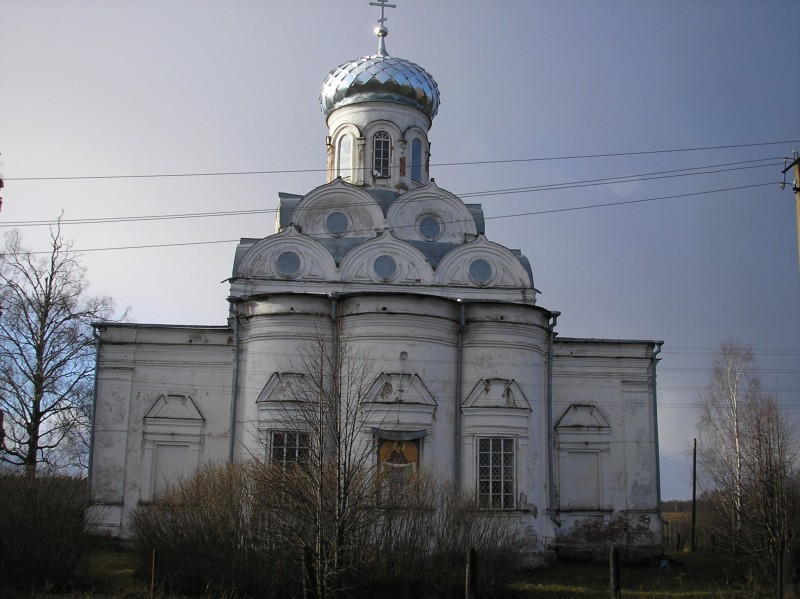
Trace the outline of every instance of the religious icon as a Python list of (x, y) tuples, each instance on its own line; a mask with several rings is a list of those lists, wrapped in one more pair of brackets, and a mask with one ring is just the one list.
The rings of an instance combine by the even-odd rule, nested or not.
[(381, 493), (384, 499), (390, 499), (400, 493), (407, 484), (414, 479), (418, 466), (419, 459), (418, 442), (413, 440), (407, 441), (381, 440), (379, 444), (379, 474)]

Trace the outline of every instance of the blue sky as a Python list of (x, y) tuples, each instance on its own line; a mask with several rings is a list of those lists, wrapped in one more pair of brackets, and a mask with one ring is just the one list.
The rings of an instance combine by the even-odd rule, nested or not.
[[(440, 186), (484, 205), (489, 239), (520, 250), (530, 259), (541, 306), (562, 312), (557, 330), (564, 336), (665, 340), (659, 376), (660, 425), (664, 498), (688, 497), (695, 400), (705, 384), (713, 350), (731, 337), (755, 347), (765, 385), (796, 422), (800, 414), (800, 289), (794, 197), (779, 187), (783, 159), (800, 147), (800, 35), (800, 2), (719, 0), (662, 2), (399, 0), (389, 14), (388, 53), (418, 62), (436, 78), (443, 102), (431, 130), (433, 175)], [(109, 294), (139, 322), (222, 324), (226, 316), (226, 286), (237, 238), (272, 234), (278, 191), (304, 193), (324, 182), (326, 128), (317, 100), (324, 75), (341, 62), (375, 52), (374, 25), (380, 11), (363, 0), (310, 0), (306, 2), (208, 1), (0, 0), (0, 173), (6, 180), (0, 227), (43, 220), (105, 218), (252, 210), (267, 212), (246, 215), (64, 226), (83, 258), (94, 292)], [(288, 170), (297, 173), (63, 180), (47, 178)], [(47, 227), (20, 226), (25, 242), (34, 250), (46, 249)], [(565, 183), (568, 188), (469, 196), (476, 193)], [(649, 173), (665, 173), (611, 186), (595, 180)], [(135, 249), (97, 249), (220, 242)]]

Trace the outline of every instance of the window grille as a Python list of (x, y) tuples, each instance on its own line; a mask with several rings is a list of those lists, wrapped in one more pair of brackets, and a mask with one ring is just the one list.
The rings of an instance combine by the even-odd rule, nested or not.
[(304, 463), (308, 462), (309, 452), (309, 434), (300, 432), (285, 432), (281, 431), (272, 433), (272, 461), (277, 464), (286, 467), (293, 464)]
[(499, 509), (513, 509), (515, 505), (515, 444), (513, 438), (480, 438), (478, 446), (478, 500), (480, 508)]

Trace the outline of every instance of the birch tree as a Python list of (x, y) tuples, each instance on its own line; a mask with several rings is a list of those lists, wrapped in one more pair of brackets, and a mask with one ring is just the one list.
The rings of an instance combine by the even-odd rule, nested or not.
[(735, 556), (738, 552), (741, 532), (744, 466), (744, 442), (746, 423), (751, 416), (760, 395), (760, 382), (755, 373), (756, 366), (752, 349), (733, 341), (725, 341), (714, 359), (710, 374), (710, 381), (698, 404), (700, 413), (699, 432), (699, 453), (701, 466), (706, 476), (708, 491), (713, 491), (719, 510), (730, 522), (730, 526), (720, 532), (729, 542)]
[(798, 516), (798, 451), (794, 427), (778, 405), (775, 396), (763, 391), (758, 376), (758, 367), (751, 348), (734, 341), (728, 341), (722, 344), (710, 370), (710, 382), (698, 403), (700, 413), (698, 447), (705, 497), (716, 516), (715, 536), (723, 547), (731, 550), (735, 560), (744, 555), (758, 565), (768, 581), (772, 576), (782, 546), (790, 547), (795, 540)]
[(91, 323), (109, 318), (113, 311), (112, 301), (106, 297), (88, 295), (84, 269), (58, 226), (51, 233), (49, 251), (41, 257), (24, 249), (18, 231), (9, 232), (0, 258), (0, 409), (3, 421), (0, 460), (25, 469), (27, 474), (34, 475), (40, 466), (51, 468), (85, 468), (88, 451), (88, 434), (91, 424), (91, 405), (95, 347)]

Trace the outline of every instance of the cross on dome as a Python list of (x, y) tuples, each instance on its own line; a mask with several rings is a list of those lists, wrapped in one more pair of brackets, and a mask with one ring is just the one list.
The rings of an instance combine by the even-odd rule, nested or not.
[(370, 1), (368, 5), (375, 6), (379, 6), (381, 9), (381, 17), (382, 18), (378, 19), (379, 26), (377, 30), (379, 36), (382, 30), (388, 33), (388, 31), (384, 25), (384, 24), (387, 19), (385, 15), (385, 8), (396, 8), (396, 4), (388, 4), (388, 0), (378, 0), (376, 1)]
[(388, 30), (385, 26), (385, 22), (387, 18), (385, 15), (385, 8), (396, 8), (396, 4), (389, 4), (387, 0), (378, 0), (376, 1), (370, 1), (368, 5), (375, 6), (379, 6), (381, 9), (381, 16), (378, 20), (379, 25), (375, 30), (379, 40), (379, 45), (377, 55), (382, 56), (388, 56), (388, 52), (386, 50), (384, 38), (388, 35)]

